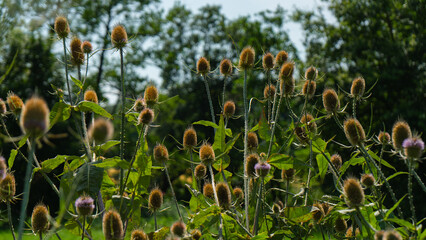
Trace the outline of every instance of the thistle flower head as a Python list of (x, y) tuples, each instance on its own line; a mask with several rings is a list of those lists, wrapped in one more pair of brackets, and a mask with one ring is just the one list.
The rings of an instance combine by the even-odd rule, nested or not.
[(35, 234), (42, 233), (46, 233), (49, 228), (50, 224), (49, 219), (49, 212), (45, 205), (43, 204), (39, 204), (35, 206), (33, 210), (31, 219), (32, 229)]
[(282, 66), (288, 59), (288, 54), (287, 52), (282, 50), (282, 51), (279, 52), (276, 56), (276, 57), (275, 61), (278, 66)]
[(353, 178), (349, 178), (344, 181), (344, 192), (346, 203), (349, 207), (357, 207), (363, 205), (364, 201), (364, 191), (361, 186), (360, 182), (357, 179)]
[(210, 71), (210, 64), (208, 60), (204, 57), (201, 57), (197, 62), (197, 73), (203, 76), (207, 75)]
[(163, 203), (163, 194), (161, 190), (157, 188), (154, 189), (150, 191), (148, 202), (149, 204), (149, 209), (153, 211), (156, 211), (160, 209)]
[(192, 127), (190, 127), (186, 129), (183, 136), (183, 145), (185, 149), (191, 149), (197, 145), (197, 134), (194, 128)]
[(334, 229), (337, 231), (335, 232), (341, 233), (345, 233), (347, 229), (347, 222), (345, 220), (340, 217), (339, 217), (335, 220)]
[(203, 164), (207, 165), (207, 166), (211, 164), (215, 161), (215, 154), (213, 149), (211, 145), (207, 143), (204, 143), (201, 147), (199, 151), (199, 157)]
[(216, 191), (218, 199), (219, 205), (220, 206), (225, 209), (228, 209), (231, 204), (231, 193), (229, 187), (226, 183), (221, 182), (216, 185)]
[(93, 140), (98, 143), (102, 143), (107, 141), (111, 139), (113, 135), (114, 131), (114, 127), (110, 121), (103, 118), (97, 118), (94, 123), (89, 127), (88, 132), (89, 139)]
[(162, 144), (158, 144), (154, 147), (153, 154), (155, 160), (160, 162), (163, 163), (169, 160), (169, 156), (167, 148)]
[(315, 81), (318, 75), (318, 72), (316, 68), (312, 66), (308, 68), (305, 72), (305, 78), (306, 80)]
[(4, 157), (0, 156), (0, 181), (5, 178), (5, 177), (7, 173), (7, 167)]
[(179, 237), (183, 237), (184, 236), (186, 231), (186, 227), (185, 223), (182, 222), (182, 221), (178, 221), (176, 222), (171, 226), (171, 230), (172, 234)]
[(391, 138), (389, 133), (382, 131), (380, 131), (380, 132), (377, 138), (378, 138), (379, 142), (382, 144), (388, 144), (390, 142)]
[(21, 98), (15, 94), (11, 92), (8, 95), (7, 99), (7, 103), (9, 107), (10, 111), (17, 115), (20, 114), (21, 111), (24, 105), (24, 104)]
[(136, 229), (132, 231), (130, 240), (146, 240), (150, 239), (148, 237), (142, 229)]
[(402, 145), (404, 140), (408, 138), (411, 138), (412, 135), (410, 127), (405, 121), (400, 121), (402, 120), (398, 121), (393, 125), (392, 132), (392, 139), (395, 150), (399, 150), (402, 149)]
[(71, 59), (72, 64), (75, 65), (79, 65), (83, 64), (85, 56), (82, 50), (82, 44), (81, 40), (77, 37), (73, 37), (70, 43)]
[(302, 92), (303, 95), (308, 97), (308, 99), (312, 98), (314, 96), (316, 89), (316, 81), (306, 80), (303, 87)]
[(424, 143), (420, 137), (415, 137), (411, 138), (408, 138), (403, 141), (402, 146), (403, 146), (405, 155), (409, 158), (420, 158), (423, 152), (424, 148)]
[(241, 68), (243, 70), (253, 68), (255, 59), (255, 52), (253, 48), (249, 46), (243, 49), (240, 55), (239, 62), (239, 68)]
[(154, 111), (149, 108), (144, 108), (139, 115), (138, 120), (138, 124), (141, 124), (148, 125), (153, 122), (154, 116)]
[(265, 71), (268, 71), (274, 68), (275, 64), (275, 60), (273, 55), (271, 53), (267, 53), (263, 55), (262, 64), (263, 67)]
[(31, 99), (27, 100), (25, 105), (23, 107), (20, 120), (21, 129), (22, 129), (24, 133), (29, 134), (31, 138), (38, 138), (48, 130), (49, 124), (49, 110), (46, 103), (43, 99), (36, 97), (32, 97)]
[(402, 240), (402, 237), (401, 236), (397, 231), (393, 230), (388, 230), (387, 232), (386, 230), (383, 236), (383, 240)]
[(338, 154), (333, 154), (330, 159), (331, 162), (338, 171), (341, 168), (342, 164), (342, 159), (340, 155)]
[(0, 98), (0, 116), (6, 114), (7, 110), (5, 102), (4, 103), (3, 99)]
[(255, 168), (256, 172), (257, 175), (261, 177), (266, 177), (268, 174), (271, 168), (270, 164), (269, 164), (266, 162), (259, 162), (261, 163), (257, 163), (254, 168)]
[(120, 215), (117, 211), (113, 210), (110, 210), (104, 214), (102, 223), (104, 236), (106, 240), (120, 240), (123, 238), (123, 234), (124, 234), (122, 221)]
[(87, 54), (92, 52), (93, 48), (91, 43), (88, 41), (83, 41), (82, 46), (81, 44), (81, 48), (82, 52)]
[(97, 104), (98, 104), (98, 98), (96, 92), (93, 90), (86, 90), (84, 94), (84, 100), (87, 101), (93, 102)]
[(365, 91), (365, 82), (364, 78), (360, 77), (353, 79), (353, 81), (351, 87), (351, 96), (357, 98), (358, 98), (362, 97)]
[(293, 180), (295, 174), (295, 170), (294, 168), (290, 168), (288, 169), (283, 169), (281, 175), (282, 179), (285, 180), (289, 180), (289, 181)]
[(214, 192), (213, 187), (211, 183), (205, 183), (203, 187), (203, 195), (208, 198), (213, 198), (214, 196)]
[(366, 187), (370, 187), (374, 186), (375, 182), (375, 180), (374, 176), (370, 173), (366, 174), (363, 174), (361, 177), (361, 183)]
[(198, 164), (200, 165), (197, 165), (194, 171), (194, 174), (196, 178), (200, 180), (204, 178), (206, 176), (207, 170), (206, 166), (202, 164)]
[(158, 91), (156, 87), (154, 86), (148, 86), (145, 90), (144, 94), (144, 98), (145, 102), (146, 103), (148, 107), (152, 108), (158, 101)]
[(251, 154), (247, 156), (246, 171), (248, 175), (249, 178), (252, 178), (256, 176), (255, 171), (255, 165), (260, 162), (259, 157), (257, 154)]
[(344, 130), (346, 137), (350, 143), (354, 146), (355, 146), (362, 144), (365, 140), (365, 134), (364, 130), (362, 126), (358, 120), (354, 118), (350, 118), (344, 121)]
[(128, 38), (126, 30), (124, 26), (122, 25), (116, 25), (113, 29), (111, 35), (111, 41), (114, 47), (118, 49), (121, 49), (125, 47), (128, 42)]
[(146, 105), (145, 100), (141, 98), (137, 98), (139, 99), (136, 99), (134, 105), (133, 104), (133, 108), (136, 112), (140, 112), (144, 110)]
[(247, 136), (247, 146), (250, 151), (255, 151), (258, 147), (258, 138), (256, 133), (254, 132), (249, 132)]
[(220, 64), (220, 73), (225, 76), (227, 76), (231, 75), (233, 71), (233, 67), (232, 62), (228, 59), (223, 59)]
[(14, 176), (10, 173), (7, 173), (3, 179), (1, 180), (0, 181), (0, 200), (5, 201), (12, 201), (14, 196), (16, 192), (16, 185)]
[(54, 23), (54, 29), (59, 38), (62, 39), (67, 37), (70, 31), (69, 25), (67, 20), (66, 18), (62, 16), (57, 16)]
[(237, 187), (233, 189), (233, 193), (235, 197), (235, 199), (239, 200), (240, 201), (244, 199), (244, 193), (242, 189), (238, 187)]
[(264, 98), (266, 99), (270, 99), (271, 101), (274, 97), (276, 90), (275, 86), (271, 84), (272, 85), (269, 85), (265, 86), (264, 91)]
[(226, 101), (224, 105), (224, 116), (229, 119), (231, 117), (235, 114), (235, 110), (236, 108), (234, 101), (228, 100), (230, 101)]
[(323, 105), (327, 112), (329, 112), (333, 113), (337, 112), (340, 107), (340, 102), (337, 94), (334, 89), (325, 89), (322, 95)]
[(193, 240), (198, 240), (200, 239), (202, 235), (200, 230), (196, 229), (195, 229), (191, 231), (191, 236)]

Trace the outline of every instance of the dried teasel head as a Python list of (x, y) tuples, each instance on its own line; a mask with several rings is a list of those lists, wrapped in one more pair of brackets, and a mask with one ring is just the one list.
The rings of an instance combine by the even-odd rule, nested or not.
[(255, 165), (260, 161), (258, 154), (254, 154), (256, 153), (248, 155), (246, 161), (247, 161), (246, 166), (246, 171), (248, 175), (249, 178), (253, 178), (256, 177)]
[(156, 211), (160, 209), (163, 203), (163, 194), (161, 190), (157, 188), (155, 188), (150, 192), (148, 202), (150, 211)]
[(265, 86), (264, 91), (264, 98), (267, 99), (272, 100), (274, 97), (276, 90), (275, 86), (271, 84), (272, 85), (269, 85)]
[(358, 120), (354, 118), (350, 118), (344, 121), (344, 130), (346, 137), (353, 146), (362, 145), (366, 138), (364, 130), (362, 126)]
[(250, 69), (254, 67), (255, 56), (255, 52), (253, 48), (249, 46), (243, 49), (240, 55), (239, 62), (239, 68), (243, 70), (245, 70)]
[(81, 49), (83, 53), (90, 54), (92, 52), (93, 48), (92, 44), (88, 41), (83, 41), (82, 46), (81, 44)]
[(141, 229), (136, 229), (132, 231), (131, 235), (130, 240), (147, 240), (149, 239), (145, 232)]
[(215, 154), (213, 149), (211, 145), (207, 143), (204, 143), (201, 147), (199, 153), (199, 157), (202, 163), (206, 165), (207, 166), (213, 164), (213, 163), (215, 160)]
[(352, 97), (356, 98), (358, 99), (362, 97), (365, 91), (365, 82), (364, 78), (360, 77), (354, 79), (351, 86), (351, 90), (350, 92)]
[(327, 112), (333, 113), (337, 112), (340, 107), (340, 102), (337, 94), (335, 90), (333, 89), (325, 89), (322, 95), (323, 105)]
[(12, 201), (15, 195), (16, 191), (16, 185), (14, 176), (10, 173), (7, 173), (3, 179), (1, 180), (0, 181), (0, 200), (7, 202), (8, 202)]
[(315, 81), (318, 75), (318, 72), (316, 68), (312, 66), (308, 68), (305, 72), (305, 78), (306, 80)]
[(229, 76), (231, 75), (233, 71), (233, 67), (232, 62), (228, 59), (223, 59), (220, 64), (220, 73), (225, 76)]
[(194, 128), (192, 127), (190, 127), (186, 129), (183, 136), (183, 145), (185, 149), (190, 149), (194, 148), (197, 144), (197, 134)]
[(70, 43), (71, 59), (72, 64), (75, 65), (79, 65), (83, 64), (85, 57), (81, 47), (82, 45), (82, 44), (81, 40), (77, 37), (73, 37)]
[(162, 144), (158, 144), (154, 147), (153, 154), (155, 160), (160, 162), (163, 163), (169, 160), (169, 154), (167, 148)]
[(335, 220), (334, 226), (334, 230), (335, 228), (336, 232), (341, 233), (345, 233), (347, 229), (347, 223), (343, 218), (339, 217)]
[(259, 144), (257, 134), (254, 132), (249, 132), (247, 136), (247, 146), (250, 152), (251, 151), (256, 151), (258, 147)]
[(216, 191), (218, 199), (219, 205), (221, 207), (225, 209), (228, 209), (231, 204), (231, 193), (229, 187), (226, 183), (221, 182), (217, 184), (216, 185)]
[(88, 132), (89, 139), (93, 140), (98, 143), (103, 143), (111, 139), (113, 135), (114, 131), (114, 128), (111, 122), (112, 121), (107, 120), (103, 118), (97, 118), (94, 123), (89, 127)]
[(93, 102), (97, 104), (98, 104), (98, 98), (96, 92), (93, 90), (86, 90), (84, 94), (84, 100), (87, 101)]
[(202, 235), (200, 230), (196, 229), (195, 229), (191, 231), (191, 236), (193, 240), (197, 240), (201, 239), (201, 237)]
[(368, 188), (369, 187), (370, 187), (374, 186), (375, 182), (375, 180), (374, 176), (370, 173), (366, 174), (363, 174), (361, 177), (361, 181), (362, 185), (363, 185)]
[(35, 234), (44, 233), (48, 230), (50, 225), (49, 218), (49, 212), (47, 208), (44, 204), (39, 204), (34, 207), (31, 218), (32, 229)]
[(146, 88), (144, 94), (144, 98), (145, 102), (149, 108), (152, 108), (158, 101), (158, 95), (159, 97), (158, 91), (156, 87), (151, 85)]
[(281, 51), (276, 55), (275, 62), (279, 67), (283, 65), (288, 59), (288, 54), (287, 52), (282, 50), (283, 51)]
[(186, 232), (186, 224), (181, 221), (177, 221), (172, 225), (170, 229), (171, 229), (172, 234), (179, 237), (184, 237), (184, 236)]
[(62, 16), (57, 16), (54, 23), (54, 29), (56, 33), (60, 39), (66, 38), (70, 32), (70, 30), (68, 22), (66, 18)]
[(342, 159), (340, 155), (338, 154), (333, 154), (330, 159), (331, 162), (338, 171), (341, 168), (342, 164)]
[(386, 132), (382, 131), (381, 130), (377, 138), (381, 144), (389, 144), (390, 140), (391, 140), (390, 134)]
[(224, 112), (224, 116), (229, 119), (230, 118), (235, 114), (235, 111), (236, 107), (234, 101), (233, 101), (230, 100), (225, 102), (223, 112)]
[(238, 187), (237, 187), (233, 189), (233, 193), (235, 197), (236, 200), (239, 201), (243, 200), (244, 198), (244, 193), (242, 189)]
[(412, 133), (410, 127), (407, 122), (400, 120), (393, 125), (392, 132), (392, 139), (393, 145), (395, 150), (401, 150), (402, 148), (403, 141), (408, 138), (410, 138), (412, 137)]
[(294, 178), (295, 174), (295, 170), (294, 168), (291, 168), (287, 169), (283, 169), (281, 175), (282, 179), (285, 180), (292, 181)]
[(275, 60), (273, 55), (271, 53), (267, 53), (263, 55), (262, 61), (262, 65), (265, 71), (269, 71), (274, 68), (275, 64)]
[(106, 240), (118, 240), (123, 238), (124, 233), (123, 228), (123, 224), (120, 215), (117, 211), (113, 210), (110, 210), (104, 214), (102, 223), (104, 236)]
[(203, 195), (208, 198), (213, 198), (214, 196), (214, 192), (213, 187), (211, 183), (205, 183), (203, 187)]
[(197, 73), (203, 76), (207, 75), (210, 71), (210, 64), (208, 60), (204, 57), (201, 57), (197, 62)]
[(194, 171), (194, 175), (198, 180), (199, 178), (199, 180), (204, 178), (205, 177), (207, 173), (207, 169), (205, 165), (204, 164), (200, 164), (198, 165), (197, 165)]
[(43, 99), (36, 97), (32, 97), (31, 99), (27, 100), (25, 104), (22, 109), (20, 121), (20, 126), (24, 133), (28, 134), (32, 138), (37, 138), (44, 134), (48, 130), (49, 126), (49, 116), (50, 112), (45, 101)]
[(8, 95), (7, 100), (6, 100), (10, 110), (12, 112), (16, 115), (20, 114), (22, 109), (24, 105), (24, 104), (21, 98), (15, 94), (11, 92)]
[(365, 197), (364, 196), (364, 191), (360, 183), (357, 179), (353, 178), (349, 178), (344, 181), (344, 192), (346, 203), (349, 207), (358, 207), (362, 205), (363, 205)]
[(119, 24), (114, 27), (111, 34), (111, 41), (114, 47), (118, 49), (122, 49), (123, 48), (127, 45), (128, 41), (128, 38), (126, 30), (124, 26)]
[(308, 99), (312, 98), (314, 96), (316, 89), (316, 81), (306, 80), (303, 86), (302, 93), (303, 95), (308, 97)]
[(154, 114), (153, 110), (149, 109), (150, 108), (145, 108), (139, 115), (138, 119), (138, 123), (140, 124), (149, 125), (154, 119)]

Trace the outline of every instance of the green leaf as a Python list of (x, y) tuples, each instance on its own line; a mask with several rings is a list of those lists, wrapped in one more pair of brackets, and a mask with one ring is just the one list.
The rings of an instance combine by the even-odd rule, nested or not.
[(15, 54), (14, 58), (13, 59), (6, 72), (2, 76), (0, 79), (0, 85), (3, 82), (12, 69), (15, 63), (18, 53), (18, 50)]
[[(321, 184), (324, 180), (324, 178), (327, 172), (328, 166), (328, 162), (326, 158), (321, 154), (317, 154), (316, 157), (318, 167), (321, 180)], [(325, 153), (326, 157), (327, 155), (328, 159), (330, 159), (330, 155), (329, 153)]]
[(149, 233), (148, 236), (149, 234), (149, 239), (156, 240), (161, 240), (165, 239), (167, 235), (170, 231), (170, 228), (168, 227), (164, 227), (154, 232)]
[(18, 152), (16, 149), (12, 149), (8, 160), (8, 165), (9, 169), (12, 169), (16, 156)]
[(129, 162), (120, 159), (120, 157), (116, 156), (114, 157), (105, 159), (101, 162), (93, 164), (95, 166), (101, 168), (106, 168), (119, 167), (123, 169), (128, 169), (129, 167)]
[(268, 159), (268, 163), (274, 166), (279, 169), (286, 169), (293, 168), (293, 164), (294, 162), (291, 156), (284, 154), (274, 154)]
[(258, 132), (259, 138), (263, 139), (264, 140), (269, 143), (271, 136), (271, 130), (268, 124), (266, 119), (263, 117), (262, 116), (258, 124), (259, 125)]
[(56, 103), (50, 112), (50, 117), (49, 115), (50, 123), (49, 129), (51, 129), (57, 122), (66, 121), (71, 115), (71, 109), (69, 105), (63, 102), (60, 102)]
[(358, 158), (355, 156), (354, 156), (349, 160), (344, 162), (341, 168), (340, 167), (341, 176), (343, 176), (346, 171), (349, 167), (350, 166), (360, 165), (364, 163), (365, 161), (364, 157)]
[(389, 181), (399, 175), (406, 174), (407, 175), (410, 173), (406, 172), (397, 172), (391, 175), (392, 176), (387, 177), (387, 181)]
[[(213, 146), (212, 146), (216, 153), (216, 157), (224, 153), (225, 147), (226, 146), (225, 141), (225, 132), (224, 119), (222, 114), (219, 121), (219, 126), (216, 131), (215, 134)], [(221, 169), (222, 167), (225, 168), (229, 165), (229, 162), (228, 162), (224, 164), (225, 160), (226, 160), (225, 155), (222, 155), (222, 157), (217, 158), (214, 164), (213, 163), (213, 167), (217, 170)]]
[(77, 79), (70, 75), (71, 79), (77, 87), (81, 90), (83, 87), (83, 85), (81, 81)]
[(392, 219), (388, 219), (386, 220), (392, 222), (396, 223), (402, 227), (405, 227), (411, 231), (414, 231), (415, 228), (414, 227), (411, 223), (405, 220), (397, 218), (390, 218)]
[(316, 139), (312, 141), (312, 143), (313, 149), (312, 147), (313, 152), (320, 153), (325, 152), (326, 150), (327, 143), (323, 140), (320, 138), (316, 138)]
[(109, 113), (107, 111), (97, 104), (93, 102), (87, 101), (81, 101), (77, 106), (77, 108), (81, 111), (86, 112), (90, 112), (90, 111), (105, 117), (112, 119), (112, 115)]
[(391, 165), (387, 162), (376, 155), (373, 151), (369, 150), (368, 153), (369, 155), (379, 163), (380, 163), (385, 166), (394, 170), (395, 171), (397, 170)]
[(300, 223), (309, 221), (313, 217), (312, 214), (311, 209), (312, 211), (312, 207), (286, 207), (283, 212), (285, 217), (286, 218), (291, 221), (295, 223)]
[(261, 233), (257, 235), (250, 239), (253, 240), (259, 240), (268, 239), (268, 236), (267, 232), (262, 232), (264, 233)]
[(58, 155), (54, 158), (48, 159), (42, 162), (41, 164), (43, 172), (48, 173), (49, 173), (61, 164), (64, 163), (69, 156), (65, 155)]
[(203, 209), (196, 213), (189, 223), (191, 226), (191, 228), (197, 228), (202, 225), (205, 225), (205, 221), (206, 222), (213, 216), (220, 214), (220, 209), (217, 205), (213, 205), (205, 209)]
[(80, 193), (85, 193), (90, 195), (91, 196), (97, 196), (98, 191), (100, 190), (103, 178), (103, 174), (104, 170), (105, 169), (97, 167), (90, 163), (86, 163), (81, 166), (76, 175), (75, 179), (76, 187), (77, 185), (76, 191)]
[(241, 134), (240, 132), (239, 134), (238, 134), (231, 140), (226, 143), (225, 151), (223, 152), (228, 153), (229, 153), (229, 152), (232, 148), (237, 140)]
[(98, 153), (101, 152), (99, 153), (104, 153), (109, 149), (114, 146), (120, 143), (120, 141), (112, 140), (108, 141), (107, 142), (102, 144), (95, 147), (95, 151)]
[[(196, 122), (194, 122), (193, 125), (201, 125), (209, 127), (214, 127), (212, 128), (218, 129), (219, 127), (218, 125), (210, 121), (202, 120)], [(225, 130), (225, 134), (230, 137), (232, 137), (232, 130), (228, 128), (228, 129)]]
[(395, 205), (394, 203), (394, 206), (387, 211), (384, 218), (385, 220), (388, 219), (388, 218), (393, 211), (397, 208), (402, 201), (407, 195), (408, 194), (404, 195)]
[(18, 146), (19, 150), (23, 145), (25, 145), (26, 142), (29, 136), (29, 134), (25, 134), (27, 135), (23, 135), (25, 136), (19, 141)]

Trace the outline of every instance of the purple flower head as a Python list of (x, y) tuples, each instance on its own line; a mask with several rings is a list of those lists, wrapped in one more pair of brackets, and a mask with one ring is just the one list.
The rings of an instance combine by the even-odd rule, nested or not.
[(412, 137), (414, 138), (408, 138), (404, 140), (402, 145), (405, 151), (405, 155), (410, 158), (418, 158), (421, 156), (424, 149), (424, 143), (421, 138), (417, 137)]
[(6, 175), (7, 171), (7, 167), (5, 161), (5, 160), (1, 155), (0, 158), (0, 180), (4, 179)]
[(268, 174), (271, 168), (270, 164), (269, 164), (266, 162), (259, 162), (261, 163), (257, 163), (254, 168), (255, 168), (256, 172), (259, 176), (264, 177)]
[(95, 207), (94, 202), (94, 200), (89, 196), (80, 196), (75, 202), (75, 206), (79, 215), (84, 216), (90, 215), (92, 214)]

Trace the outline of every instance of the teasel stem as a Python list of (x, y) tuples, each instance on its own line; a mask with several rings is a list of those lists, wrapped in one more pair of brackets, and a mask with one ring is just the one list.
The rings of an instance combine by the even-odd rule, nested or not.
[[(310, 187), (310, 183), (311, 179), (312, 170), (310, 167), (308, 171), (308, 176), (306, 189), (305, 194), (305, 201), (304, 205), (307, 206), (308, 200), (308, 196)], [(309, 165), (312, 166), (313, 155), (312, 144), (312, 139), (310, 139), (309, 142), (310, 151), (309, 160)]]
[(318, 225), (322, 236), (322, 239), (325, 240), (325, 236), (323, 230), (322, 225), (318, 224), (320, 225)]
[(246, 157), (247, 159), (248, 144), (247, 146), (248, 134), (248, 116), (247, 95), (247, 69), (244, 69), (244, 81), (243, 90), (244, 112), (244, 193), (245, 207), (246, 225), (246, 229), (250, 229), (249, 224), (249, 196), (248, 181), (247, 162)]
[(424, 192), (426, 192), (426, 187), (424, 183), (423, 183), (421, 179), (418, 175), (414, 170), (413, 168), (413, 175), (414, 177), (418, 182)]
[(262, 177), (260, 177), (260, 186), (258, 195), (258, 199), (256, 205), (255, 215), (254, 220), (254, 227), (253, 234), (256, 235), (257, 235), (258, 229), (258, 219), (259, 215), (260, 203), (261, 202), (263, 186), (264, 182), (264, 178)]
[[(123, 48), (120, 48), (120, 53), (121, 73), (121, 92), (120, 90), (121, 98), (121, 124), (120, 143), (120, 159), (124, 161), (124, 133), (125, 115), (124, 107), (125, 99), (125, 95), (124, 90), (125, 92), (124, 85), (124, 63), (123, 52)], [(120, 168), (120, 189), (124, 189), (123, 186), (123, 170), (124, 169)]]
[(268, 228), (267, 215), (265, 212), (265, 193), (262, 192), (262, 210), (264, 214), (263, 213), (264, 217), (265, 225), (267, 230), (268, 236), (269, 237), (271, 236), (269, 226)]
[(294, 119), (298, 119), (297, 115), (296, 115), (290, 105), (289, 98), (288, 96), (285, 96), (285, 99), (286, 105), (291, 114)]
[[(126, 216), (126, 219), (124, 225), (124, 233), (123, 240), (124, 238), (127, 230), (128, 224), (129, 219), (132, 217), (134, 210), (133, 212), (133, 208), (131, 208), (129, 214), (129, 215), (130, 216)], [(137, 187), (136, 185), (133, 189), (132, 193), (132, 197), (130, 201), (130, 206), (133, 206), (134, 199), (135, 197), (135, 193), (137, 189)], [(142, 174), (142, 172), (139, 172), (139, 174), (136, 182), (139, 182), (140, 178)], [(126, 214), (127, 215), (127, 211)]]
[[(395, 195), (390, 185), (385, 176), (379, 167), (371, 157), (366, 150), (363, 144), (361, 144), (360, 143), (359, 148), (361, 152), (364, 156), (367, 162), (372, 162), (375, 167), (377, 170), (380, 176), (384, 182), (387, 189), (390, 194), (394, 204), (394, 206), (397, 202), (397, 200)], [(402, 217), (403, 215), (401, 210), (399, 206), (397, 208), (398, 213), (398, 217)]]
[(65, 69), (66, 79), (68, 91), (69, 99), (69, 104), (72, 105), (72, 97), (70, 84), (68, 74), (67, 56), (66, 51), (66, 47), (65, 38), (63, 38), (64, 57), (64, 61)]
[(333, 116), (333, 118), (338, 126), (342, 131), (344, 131), (344, 127), (343, 126), (337, 117), (338, 116), (334, 113), (332, 114)]
[(23, 236), (24, 224), (25, 219), (26, 215), (26, 211), (29, 199), (30, 191), (31, 180), (30, 180), (32, 169), (33, 159), (34, 161), (33, 157), (35, 150), (34, 144), (34, 139), (31, 139), (31, 143), (29, 147), (30, 148), (28, 158), (29, 162), (27, 164), (25, 178), (24, 182), (23, 199), (21, 205), (20, 215), (18, 229), (18, 240), (21, 240)]
[(172, 193), (172, 195), (176, 205), (176, 208), (178, 212), (180, 219), (180, 221), (184, 221), (183, 220), (181, 213), (179, 209), (179, 207), (176, 197), (173, 187), (173, 186), (171, 182), (168, 170), (166, 164), (165, 160), (163, 163), (163, 165), (166, 173), (167, 179), (168, 180)]
[(208, 83), (206, 75), (203, 75), (203, 79), (205, 84), (207, 94), (209, 103), (210, 111), (212, 119), (212, 122), (215, 123), (216, 123), (215, 120), (214, 111), (211, 97)]
[(8, 217), (10, 229), (14, 240), (16, 240), (16, 238), (13, 225), (12, 220), (12, 216), (11, 211), (10, 202), (8, 199), (7, 204)]
[[(272, 108), (271, 103), (271, 95), (270, 97), (271, 89), (270, 91), (271, 83), (271, 75), (269, 70), (267, 71), (266, 72), (268, 84), (268, 96), (267, 100), (268, 106), (267, 105), (268, 109), (267, 117), (268, 123), (271, 123), (271, 117), (272, 111), (271, 106)], [(274, 95), (275, 97), (275, 92)]]
[[(22, 152), (19, 147), (18, 147), (14, 141), (11, 141), (11, 142), (16, 150), (16, 151), (20, 153), (20, 154), (27, 163), (29, 162), (27, 158)], [(9, 139), (13, 139), (12, 138), (9, 132), (8, 131), (8, 130), (3, 118), (1, 117), (0, 116), (0, 120), (1, 122), (3, 127), (6, 134), (9, 138)]]
[(90, 54), (88, 53), (86, 53), (86, 60), (87, 58), (86, 63), (85, 76), (82, 84), (84, 88), (85, 82), (86, 82), (88, 73), (89, 59)]
[(353, 111), (353, 118), (357, 119), (356, 118), (356, 99), (354, 96), (353, 101), (352, 109)]
[(43, 239), (42, 234), (42, 232), (40, 232), (39, 235), (39, 239), (42, 240)]
[[(372, 191), (376, 199), (375, 200), (376, 203), (379, 210), (379, 212), (382, 218), (383, 218), (384, 220), (385, 216), (382, 206), (382, 203), (380, 201), (380, 193), (377, 189), (375, 185), (374, 184), (371, 188)], [(391, 225), (386, 221), (384, 221), (386, 226)]]
[(55, 233), (55, 234), (59, 240), (62, 240), (58, 233)]
[[(277, 80), (275, 88), (276, 90), (275, 89), (274, 99), (272, 105), (272, 110), (271, 119), (274, 119), (275, 117), (274, 118), (275, 114), (275, 109), (278, 93), (279, 86), (280, 82), (280, 80)], [(283, 94), (281, 93), (280, 93), (281, 95)]]
[(417, 239), (417, 228), (416, 223), (417, 225), (416, 216), (414, 203), (413, 196), (413, 189), (412, 176), (414, 171), (413, 170), (413, 163), (414, 159), (408, 158), (410, 159), (407, 159), (408, 168), (409, 172), (408, 177), (408, 195), (410, 204), (410, 208), (412, 215), (412, 219), (414, 227), (414, 239)]
[(278, 119), (279, 111), (283, 94), (281, 92), (280, 94), (280, 98), (278, 102), (278, 105), (276, 110), (274, 122), (272, 124), (271, 136), (269, 144), (267, 157), (268, 159), (271, 153), (272, 148), (273, 140), (275, 129)]
[[(365, 227), (367, 230), (367, 234), (368, 232), (369, 239), (374, 239), (374, 237), (371, 232), (371, 230), (375, 231), (374, 229), (370, 229), (372, 228), (371, 226), (366, 220), (362, 214), (359, 208), (360, 207), (356, 207), (356, 211), (358, 216), (361, 220), (362, 221), (365, 223)], [(359, 226), (360, 230), (362, 229), (362, 226)]]
[(82, 236), (81, 240), (84, 240), (84, 236), (85, 226), (86, 220), (86, 216), (83, 217), (82, 230), (83, 228), (82, 232)]
[(222, 106), (224, 106), (225, 102), (225, 95), (226, 85), (226, 81), (227, 77), (225, 75), (223, 80), (224, 82), (223, 86), (222, 99)]
[(157, 223), (157, 211), (154, 211), (153, 213), (154, 217), (155, 229), (156, 232), (158, 228)]
[(288, 205), (288, 199), (289, 193), (288, 195), (289, 191), (290, 179), (288, 178), (286, 178), (286, 192), (284, 206), (285, 209)]
[[(213, 170), (212, 165), (213, 164), (208, 164), (209, 170), (210, 170), (212, 185), (213, 190), (216, 204), (219, 206), (219, 203), (217, 195), (215, 183)], [(220, 216), (219, 233), (219, 239), (221, 239), (223, 238), (222, 233), (222, 228), (223, 222), (221, 214)]]

